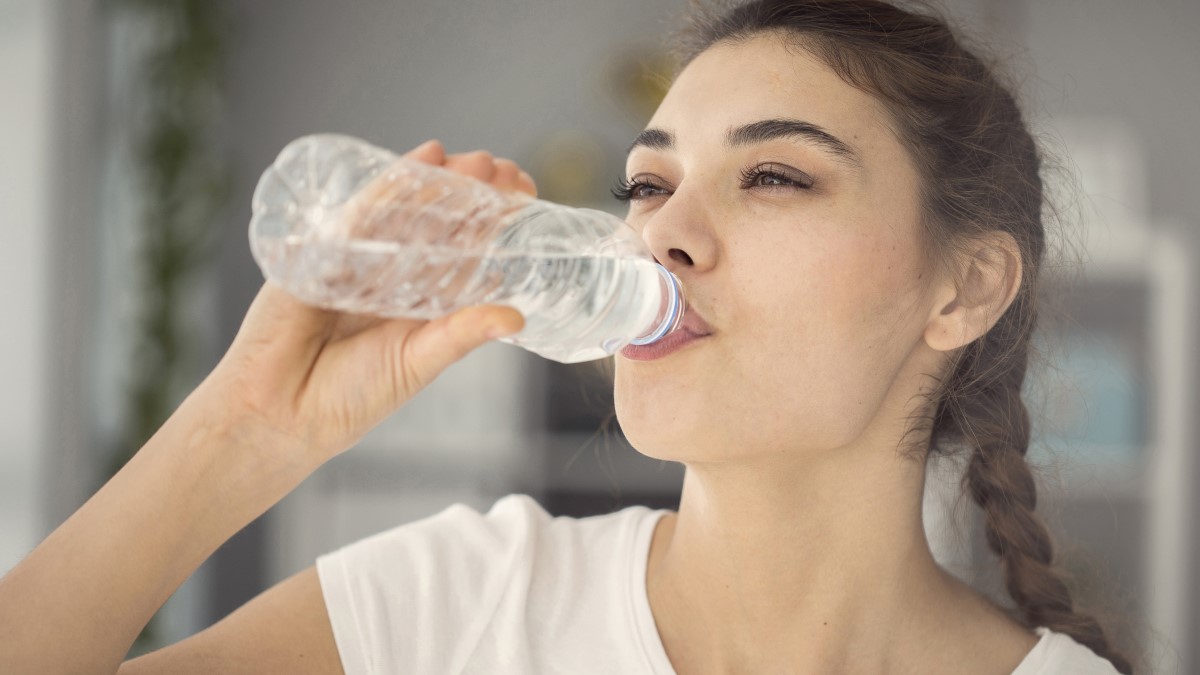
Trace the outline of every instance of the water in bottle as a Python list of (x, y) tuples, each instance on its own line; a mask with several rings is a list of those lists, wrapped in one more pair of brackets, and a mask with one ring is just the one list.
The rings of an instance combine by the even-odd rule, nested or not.
[(559, 362), (572, 363), (606, 357), (627, 344), (650, 344), (678, 327), (685, 307), (679, 280), (655, 261), (636, 232), (620, 219), (602, 211), (565, 207), (519, 193), (503, 192), (473, 178), (399, 156), (355, 138), (338, 135), (306, 136), (289, 144), (261, 177), (253, 197), (250, 239), (252, 254), (267, 278), (304, 302), (342, 311), (383, 316), (433, 319), (474, 304), (503, 304), (519, 309), (527, 321), (521, 333), (499, 339)]

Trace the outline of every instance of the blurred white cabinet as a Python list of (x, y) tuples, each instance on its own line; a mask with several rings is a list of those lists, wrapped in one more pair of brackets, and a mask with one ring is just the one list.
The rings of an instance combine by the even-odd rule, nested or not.
[(1176, 672), (1178, 655), (1189, 643), (1187, 605), (1195, 573), (1187, 567), (1195, 529), (1188, 524), (1193, 508), (1189, 481), (1195, 473), (1191, 432), (1196, 406), (1193, 356), (1196, 340), (1193, 258), (1174, 228), (1147, 219), (1144, 160), (1138, 142), (1123, 125), (1104, 119), (1060, 120), (1066, 155), (1077, 164), (1082, 191), (1083, 269), (1058, 275), (1059, 288), (1068, 290), (1048, 311), (1066, 310), (1065, 320), (1052, 321), (1046, 336), (1052, 368), (1029, 374), (1031, 399), (1044, 403), (1043, 429), (1036, 428), (1030, 458), (1045, 478), (1043, 502), (1051, 513), (1062, 512), (1060, 536), (1066, 545), (1078, 544), (1111, 564), (1117, 592), (1133, 592), (1149, 629), (1138, 636), (1157, 672)]
[(5, 318), (0, 337), (0, 465), (0, 576), (16, 565), (45, 536), (44, 489), (53, 478), (43, 478), (53, 465), (43, 457), (49, 444), (47, 431), (54, 408), (50, 401), (53, 345), (57, 339), (50, 327), (49, 295), (53, 286), (51, 275), (60, 244), (52, 238), (50, 165), (57, 75), (50, 60), (55, 27), (49, 6), (33, 0), (15, 0), (0, 5), (0, 81), (5, 82), (6, 102), (0, 109), (0, 130), (4, 151), (0, 156), (0, 312)]

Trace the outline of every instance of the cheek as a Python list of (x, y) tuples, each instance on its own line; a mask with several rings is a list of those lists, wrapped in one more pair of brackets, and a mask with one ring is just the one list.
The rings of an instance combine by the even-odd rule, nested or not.
[(733, 282), (737, 348), (731, 350), (730, 376), (740, 383), (728, 390), (755, 402), (760, 412), (783, 405), (792, 409), (789, 423), (825, 431), (822, 444), (843, 442), (855, 436), (875, 413), (910, 347), (914, 312), (913, 282), (917, 273), (907, 252), (889, 238), (849, 236), (806, 243), (805, 247), (776, 247), (775, 263), (740, 264), (735, 269), (744, 270)]
[(829, 290), (830, 304), (836, 311), (838, 320), (833, 324), (843, 330), (845, 338), (852, 339), (855, 335), (864, 340), (890, 333), (896, 329), (893, 320), (910, 309), (911, 298), (906, 297), (911, 283), (908, 279), (909, 262), (907, 251), (901, 251), (899, 246), (888, 239), (864, 239), (850, 243), (840, 255), (832, 258), (827, 273), (833, 284)]
[(736, 262), (731, 304), (740, 315), (734, 323), (744, 329), (745, 336), (772, 352), (820, 349), (830, 356), (839, 351), (855, 357), (864, 340), (870, 340), (895, 303), (900, 275), (895, 261), (887, 250), (889, 243), (862, 237), (840, 236), (820, 239), (806, 238), (802, 246), (781, 242), (765, 248), (771, 253)]

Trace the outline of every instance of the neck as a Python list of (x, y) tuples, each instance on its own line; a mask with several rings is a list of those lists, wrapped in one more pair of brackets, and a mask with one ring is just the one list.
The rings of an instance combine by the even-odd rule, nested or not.
[[(672, 640), (687, 646), (688, 657), (731, 671), (753, 664), (765, 668), (785, 662), (806, 672), (881, 671), (893, 642), (906, 638), (899, 629), (918, 616), (931, 614), (934, 599), (947, 593), (947, 580), (931, 556), (921, 519), (924, 465), (885, 448), (844, 447), (800, 460), (792, 455), (725, 463), (688, 465), (678, 514), (665, 522), (652, 550), (647, 575), (648, 592), (669, 654)], [(704, 594), (676, 592), (680, 589), (704, 589)]]

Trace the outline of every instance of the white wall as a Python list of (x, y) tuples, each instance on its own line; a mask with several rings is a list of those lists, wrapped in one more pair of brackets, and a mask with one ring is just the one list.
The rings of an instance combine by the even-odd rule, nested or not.
[(0, 573), (13, 567), (40, 540), (39, 461), (44, 445), (43, 421), (46, 416), (47, 328), (49, 228), (47, 163), (49, 142), (50, 50), (50, 18), (47, 4), (38, 0), (1, 0), (0, 5), (0, 82), (4, 82), (5, 102), (0, 108), (0, 215), (0, 385)]
[(1200, 45), (1194, 33), (1200, 25), (1200, 4), (1194, 0), (1157, 0), (1143, 3), (1124, 0), (1025, 0), (1022, 37), (1036, 66), (1036, 75), (1027, 83), (1037, 95), (1039, 112), (1045, 115), (1104, 116), (1122, 120), (1143, 140), (1148, 159), (1147, 205), (1154, 220), (1177, 218), (1193, 231), (1200, 220), (1200, 197), (1194, 187), (1195, 176), (1200, 175), (1200, 137), (1193, 128), (1200, 103)]

